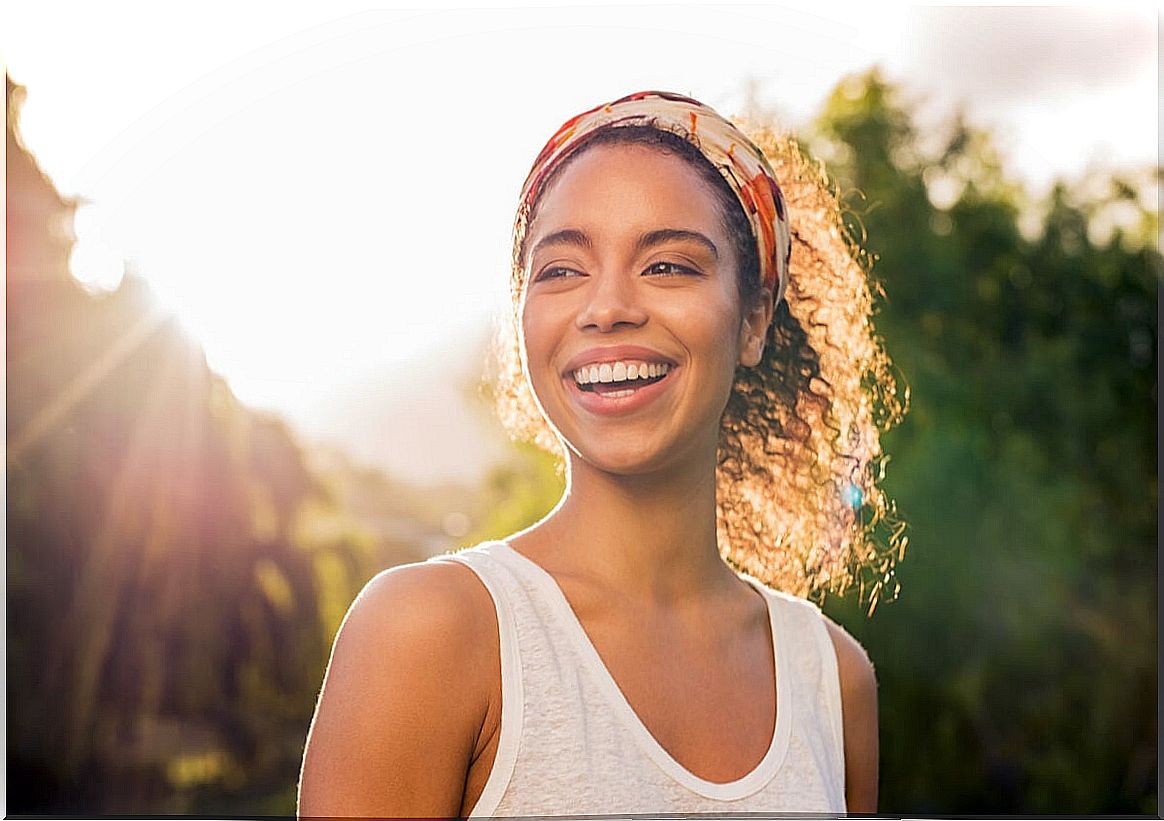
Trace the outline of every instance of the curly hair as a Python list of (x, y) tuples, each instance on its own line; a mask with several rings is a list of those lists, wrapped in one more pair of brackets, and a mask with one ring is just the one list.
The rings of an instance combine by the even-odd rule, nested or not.
[[(821, 598), (827, 593), (842, 594), (856, 585), (871, 614), (878, 601), (898, 594), (894, 570), (906, 547), (905, 527), (881, 486), (886, 458), (880, 447), (880, 434), (902, 419), (909, 396), (873, 327), (874, 295), (884, 296), (868, 275), (868, 256), (843, 228), (838, 195), (820, 164), (808, 157), (793, 138), (735, 121), (762, 150), (778, 176), (790, 212), (792, 248), (789, 284), (769, 326), (762, 361), (755, 367), (738, 366), (721, 422), (716, 471), (717, 535), (722, 555), (731, 565), (791, 594)], [(540, 413), (522, 365), (519, 334), (521, 301), (525, 284), (526, 235), (537, 213), (537, 201), (515, 220), (511, 281), (512, 321), (496, 328), (489, 379), (496, 414), (511, 437), (534, 443), (557, 457), (559, 475), (564, 468), (565, 448)], [(600, 144), (638, 144), (684, 159), (712, 188), (739, 262), (737, 284), (742, 306), (752, 306), (761, 294), (756, 243), (740, 203), (715, 166), (699, 151), (695, 139), (645, 125), (613, 128), (598, 132), (557, 165), (542, 188), (542, 198), (561, 171), (589, 149)]]

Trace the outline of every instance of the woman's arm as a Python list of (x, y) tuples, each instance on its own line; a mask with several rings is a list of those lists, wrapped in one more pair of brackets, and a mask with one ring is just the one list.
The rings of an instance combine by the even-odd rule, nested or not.
[(847, 812), (876, 814), (878, 793), (879, 752), (877, 702), (877, 684), (872, 664), (861, 645), (842, 628), (826, 617), (825, 621), (837, 655), (842, 702)]
[(490, 665), (496, 666), (496, 620), (490, 596), (468, 569), (451, 563), (406, 565), (377, 575), (356, 598), (337, 635), (307, 741), (299, 785), (298, 814), (302, 817), (359, 816), (363, 817), (460, 816), (466, 777), (492, 696)]

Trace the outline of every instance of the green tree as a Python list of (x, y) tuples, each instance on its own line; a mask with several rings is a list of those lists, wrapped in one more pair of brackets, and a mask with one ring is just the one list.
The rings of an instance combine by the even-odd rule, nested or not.
[[(1141, 200), (1157, 171), (1057, 184), (1046, 203), (1032, 203), (1022, 187), (1006, 180), (988, 135), (953, 117), (942, 135), (918, 133), (900, 91), (874, 70), (841, 82), (826, 103), (809, 140), (846, 196), (848, 227), (877, 260), (872, 270), (887, 294), (877, 325), (912, 388), (912, 413), (884, 441), (891, 458), (888, 487), (911, 525), (911, 548), (898, 571), (902, 596), (866, 622), (852, 601), (831, 601), (827, 607), (864, 642), (877, 666), (881, 686), (883, 810), (893, 813), (1156, 813), (1156, 384), (1158, 253), (1151, 245), (1159, 219)], [(927, 153), (921, 146), (941, 136), (940, 149)]]

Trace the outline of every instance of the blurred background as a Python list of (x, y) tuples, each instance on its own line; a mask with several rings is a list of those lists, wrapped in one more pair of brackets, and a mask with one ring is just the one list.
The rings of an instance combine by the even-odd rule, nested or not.
[(877, 325), (912, 391), (912, 412), (887, 437), (888, 489), (911, 526), (898, 599), (867, 612), (854, 598), (828, 599), (825, 609), (863, 642), (879, 671), (881, 723), (881, 811), (890, 814), (1158, 814), (1157, 622), (1159, 181), (1158, 14), (1151, 9), (782, 6), (385, 10), (347, 2), (261, 6), (38, 3), (6, 8), (0, 42), (7, 71), (6, 206), (7, 813), (292, 815), (301, 752), (333, 636), (353, 596), (378, 570), (519, 530), (550, 509), (562, 491), (548, 456), (506, 440), (487, 410), (483, 366), (491, 325), (505, 316), (511, 218), (519, 187), (540, 145), (568, 115), (639, 88), (667, 88), (797, 133), (844, 191), (849, 227), (877, 257), (872, 274), (885, 290)]

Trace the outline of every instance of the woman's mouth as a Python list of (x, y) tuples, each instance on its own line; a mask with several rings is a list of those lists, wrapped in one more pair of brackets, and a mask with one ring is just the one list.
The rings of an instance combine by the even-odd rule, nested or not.
[(643, 365), (641, 374), (637, 367), (629, 368), (617, 364), (613, 367), (606, 365), (584, 368), (565, 377), (570, 392), (583, 407), (593, 412), (602, 414), (630, 412), (646, 405), (663, 392), (673, 379), (676, 366), (661, 364)]

